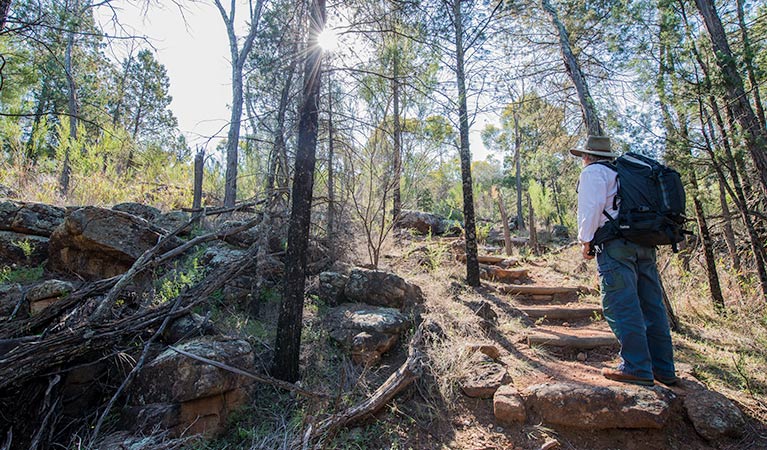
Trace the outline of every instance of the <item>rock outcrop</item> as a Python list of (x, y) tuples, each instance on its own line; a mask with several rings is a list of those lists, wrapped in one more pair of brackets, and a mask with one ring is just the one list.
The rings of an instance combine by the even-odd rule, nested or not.
[(110, 277), (126, 272), (142, 253), (154, 246), (161, 237), (159, 233), (153, 230), (148, 222), (131, 214), (95, 207), (84, 207), (70, 213), (63, 222), (51, 235), (49, 269), (58, 272), (72, 272), (90, 280)]
[(460, 382), (460, 386), (466, 396), (476, 398), (492, 398), (498, 389), (504, 384), (508, 384), (511, 380), (505, 367), (495, 361), (484, 353), (479, 352), (472, 355), (470, 362), (471, 366)]
[[(253, 382), (247, 377), (223, 370), (168, 349), (161, 353), (143, 368), (128, 391), (129, 405), (123, 412), (123, 425), (135, 430), (149, 430), (157, 424), (176, 435), (202, 433), (211, 435), (222, 431), (230, 413), (247, 403), (248, 388)], [(254, 372), (254, 356), (251, 346), (246, 341), (224, 338), (200, 338), (177, 346), (182, 350), (196, 355), (215, 360), (246, 371)]]
[(397, 275), (389, 272), (356, 268), (350, 272), (349, 278), (344, 288), (344, 295), (350, 302), (366, 303), (371, 305), (396, 308), (402, 308), (407, 305), (422, 301), (423, 296), (419, 287), (409, 283)]
[(326, 321), (331, 337), (351, 351), (352, 360), (359, 364), (371, 364), (380, 360), (382, 354), (389, 350), (397, 342), (399, 334), (409, 326), (406, 316), (395, 308), (375, 307), (363, 304), (345, 304), (331, 309), (326, 316)]
[(29, 302), (31, 313), (36, 314), (66, 296), (74, 290), (74, 285), (66, 281), (56, 280), (47, 280), (30, 288), (27, 294), (27, 301)]
[(49, 205), (36, 203), (27, 203), (8, 201), (0, 202), (0, 230), (11, 231), (19, 233), (48, 237), (64, 221), (66, 213), (65, 209)]

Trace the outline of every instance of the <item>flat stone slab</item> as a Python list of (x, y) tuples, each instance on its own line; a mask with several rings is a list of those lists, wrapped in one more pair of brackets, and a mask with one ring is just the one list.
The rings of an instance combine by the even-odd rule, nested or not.
[(630, 385), (620, 386), (599, 386), (571, 383), (546, 383), (528, 387), (521, 394), (528, 409), (538, 415), (544, 423), (588, 429), (605, 429), (622, 428), (641, 429), (645, 428), (658, 429), (663, 427), (670, 415), (670, 404), (674, 394), (667, 390), (659, 387), (643, 387)]
[(482, 353), (475, 353), (471, 358), (471, 366), (468, 372), (459, 383), (465, 395), (474, 398), (492, 398), (496, 392), (501, 386), (510, 382), (510, 378), (505, 367), (497, 363), (490, 357)]
[(595, 330), (589, 330), (587, 334), (566, 333), (561, 331), (545, 330), (531, 332), (527, 337), (528, 345), (543, 345), (567, 348), (580, 349), (590, 349), (618, 345), (619, 343), (615, 337), (611, 332), (603, 332)]
[(590, 306), (585, 305), (581, 306), (556, 306), (552, 305), (550, 306), (531, 306), (519, 307), (518, 309), (529, 317), (534, 319), (543, 318), (554, 320), (575, 320), (589, 318), (602, 313), (602, 308), (596, 305)]
[(517, 269), (513, 270), (500, 268), (492, 265), (480, 264), (480, 277), (487, 280), (508, 283), (523, 279), (528, 277), (528, 269)]
[(583, 286), (568, 287), (556, 286), (519, 285), (515, 285), (513, 286), (504, 286), (499, 288), (500, 291), (506, 294), (515, 295), (543, 295), (572, 294), (591, 294), (595, 292), (594, 290)]

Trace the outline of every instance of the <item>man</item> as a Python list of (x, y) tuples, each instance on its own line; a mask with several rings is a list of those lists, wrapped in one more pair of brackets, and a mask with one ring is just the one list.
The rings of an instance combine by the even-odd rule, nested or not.
[(610, 162), (618, 155), (612, 151), (609, 137), (589, 135), (584, 148), (570, 150), (571, 154), (582, 158), (584, 168), (580, 176), (578, 188), (578, 238), (582, 246), (582, 256), (589, 261), (596, 255), (601, 287), (602, 303), (604, 316), (620, 343), (621, 363), (617, 369), (604, 368), (601, 373), (608, 379), (635, 384), (652, 386), (655, 380), (667, 385), (672, 385), (678, 382), (675, 372), (670, 332), (656, 265), (655, 247), (643, 247), (618, 236), (605, 214), (617, 219), (620, 205), (615, 199), (618, 193), (618, 183), (616, 171), (600, 162)]

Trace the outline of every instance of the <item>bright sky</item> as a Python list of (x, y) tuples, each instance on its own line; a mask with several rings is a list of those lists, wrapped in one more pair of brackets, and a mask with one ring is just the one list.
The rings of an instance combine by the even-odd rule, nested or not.
[[(229, 62), (229, 45), (223, 21), (213, 2), (183, 2), (186, 8), (183, 13), (171, 2), (158, 2), (164, 6), (154, 6), (144, 15), (142, 10), (124, 0), (110, 3), (115, 7), (121, 24), (134, 34), (147, 36), (156, 50), (156, 59), (166, 67), (170, 82), (170, 94), (174, 98), (170, 106), (178, 120), (180, 129), (193, 149), (197, 146), (205, 146), (209, 152), (214, 150), (219, 139), (215, 138), (208, 142), (211, 136), (225, 137), (230, 114), (228, 106), (231, 99), (231, 70)], [(470, 141), (474, 160), (484, 160), (488, 153), (481, 141), (480, 132), (487, 122), (487, 118), (478, 118), (472, 129)], [(112, 14), (107, 8), (101, 8), (102, 23), (106, 22)], [(105, 25), (104, 30), (110, 34), (114, 34), (113, 26)], [(125, 55), (125, 51), (116, 48), (114, 52), (121, 58)], [(238, 13), (247, 13), (243, 7)]]

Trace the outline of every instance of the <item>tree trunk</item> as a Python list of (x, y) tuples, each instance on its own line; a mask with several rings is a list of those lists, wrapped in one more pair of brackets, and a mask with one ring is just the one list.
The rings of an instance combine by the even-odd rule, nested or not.
[(402, 151), (401, 146), (400, 100), (399, 67), (399, 48), (394, 51), (393, 64), (392, 88), (393, 94), (393, 137), (394, 145), (393, 164), (394, 168), (393, 181), (393, 209), (392, 214), (395, 222), (401, 213), (401, 193), (400, 188)]
[(523, 215), (522, 190), (521, 177), (521, 137), (518, 124), (518, 116), (516, 112), (514, 114), (515, 149), (515, 170), (517, 215), (517, 228), (523, 231), (525, 227)]
[(596, 135), (601, 136), (604, 134), (600, 124), (594, 101), (590, 94), (585, 78), (578, 62), (573, 53), (569, 35), (564, 25), (560, 20), (556, 11), (551, 4), (549, 0), (542, 0), (542, 5), (544, 9), (549, 15), (552, 22), (558, 33), (560, 48), (566, 71), (573, 83), (577, 93), (583, 116), (584, 122), (590, 135)]
[(742, 79), (738, 71), (736, 60), (731, 50), (721, 21), (711, 0), (695, 0), (696, 5), (703, 19), (713, 47), (717, 63), (720, 69), (727, 102), (732, 109), (735, 120), (739, 123), (743, 130), (746, 145), (759, 175), (763, 197), (767, 196), (767, 131), (760, 124), (746, 96)]
[(511, 235), (509, 227), (509, 220), (508, 216), (503, 200), (502, 196), (499, 190), (493, 185), (491, 192), (493, 196), (498, 204), (499, 210), (501, 216), (504, 239), (505, 251), (506, 255), (511, 255), (512, 253)]
[(300, 110), (299, 126), (292, 199), (292, 207), (288, 233), (288, 244), (285, 261), (284, 292), (279, 315), (272, 373), (279, 379), (293, 382), (299, 379), (299, 358), (308, 242), (310, 225), (319, 114), (319, 99), (321, 80), (322, 51), (317, 42), (317, 37), (325, 26), (325, 0), (314, 0), (311, 10), (309, 46), (305, 62), (303, 103)]
[(727, 200), (724, 184), (721, 181), (718, 183), (720, 203), (722, 209), (723, 223), (725, 239), (733, 266), (738, 275), (739, 280), (742, 282), (743, 271), (739, 254), (735, 238), (734, 230), (732, 226), (732, 221), (731, 214)]
[(0, 31), (2, 31), (5, 25), (10, 8), (11, 0), (0, 0)]
[(335, 195), (334, 150), (334, 139), (333, 108), (332, 87), (330, 73), (328, 76), (328, 160), (327, 164), (328, 178), (327, 182), (328, 196), (327, 221), (327, 232), (329, 247), (331, 253), (331, 257), (335, 259), (335, 226)]
[(198, 150), (194, 159), (194, 173), (193, 196), (193, 201), (192, 208), (196, 210), (201, 208), (202, 191), (204, 168), (204, 150)]
[[(765, 255), (763, 245), (749, 212), (747, 199), (742, 186), (735, 159), (725, 133), (724, 125), (713, 98), (711, 99), (717, 124), (720, 131), (720, 135), (724, 137), (722, 140), (725, 158), (724, 164), (720, 165), (711, 145), (709, 135), (703, 132), (706, 142), (705, 148), (722, 183), (727, 186), (726, 181), (728, 177), (722, 170), (721, 165), (726, 167), (733, 185), (732, 197), (738, 209), (749, 236), (749, 242), (754, 258), (754, 262), (758, 275), (763, 296), (767, 300), (767, 269), (765, 265)], [(712, 138), (714, 134), (713, 127), (708, 119), (708, 125)], [(701, 106), (701, 115), (703, 115), (703, 110)]]
[[(70, 160), (71, 147), (77, 140), (78, 117), (79, 113), (76, 84), (74, 79), (72, 59), (72, 53), (74, 45), (75, 33), (74, 29), (68, 30), (67, 44), (65, 52), (65, 69), (68, 86), (68, 102), (69, 124), (70, 142), (66, 144), (65, 149), (64, 159), (59, 181), (59, 188), (61, 195), (67, 195), (69, 188), (71, 171)], [(79, 14), (79, 1), (75, 1), (73, 14)]]
[(536, 227), (535, 222), (535, 215), (531, 200), (529, 193), (527, 195), (527, 199), (529, 211), (529, 243), (531, 250), (532, 254), (538, 255), (539, 251), (538, 244)]
[(742, 38), (743, 46), (744, 64), (746, 69), (751, 90), (753, 95), (756, 114), (762, 129), (764, 129), (767, 125), (765, 121), (765, 114), (762, 103), (759, 88), (759, 84), (756, 77), (753, 62), (753, 50), (751, 46), (749, 33), (745, 21), (744, 4), (744, 0), (737, 0), (737, 6), (738, 20)]
[[(697, 176), (694, 170), (689, 170), (689, 181), (692, 188), (693, 197), (693, 201), (698, 227), (698, 231), (702, 241), (703, 245), (707, 274), (711, 296), (714, 308), (718, 311), (724, 311), (725, 304), (717, 271), (712, 239), (708, 227), (702, 203), (699, 196), (699, 188)], [(681, 142), (689, 142), (685, 115), (678, 113), (681, 129)], [(692, 148), (688, 147), (689, 155), (694, 158)]]
[(462, 177), (464, 223), (466, 247), (467, 267), (467, 283), (471, 286), (480, 286), (480, 275), (477, 254), (476, 228), (473, 198), (473, 189), (471, 171), (471, 157), (469, 139), (469, 127), (464, 68), (463, 30), (461, 7), (461, 0), (453, 0), (453, 17), (455, 33), (456, 59), (456, 74), (458, 93), (461, 173)]
[(260, 19), (262, 7), (265, 0), (257, 0), (256, 4), (251, 11), (248, 35), (244, 40), (242, 48), (238, 50), (238, 39), (235, 33), (235, 12), (234, 1), (228, 15), (219, 0), (215, 0), (215, 4), (223, 19), (226, 26), (230, 49), (232, 72), (232, 100), (230, 121), (227, 139), (225, 184), (224, 207), (231, 207), (235, 205), (237, 193), (237, 180), (239, 141), (243, 102), (243, 86), (242, 73), (244, 64), (253, 44)]

